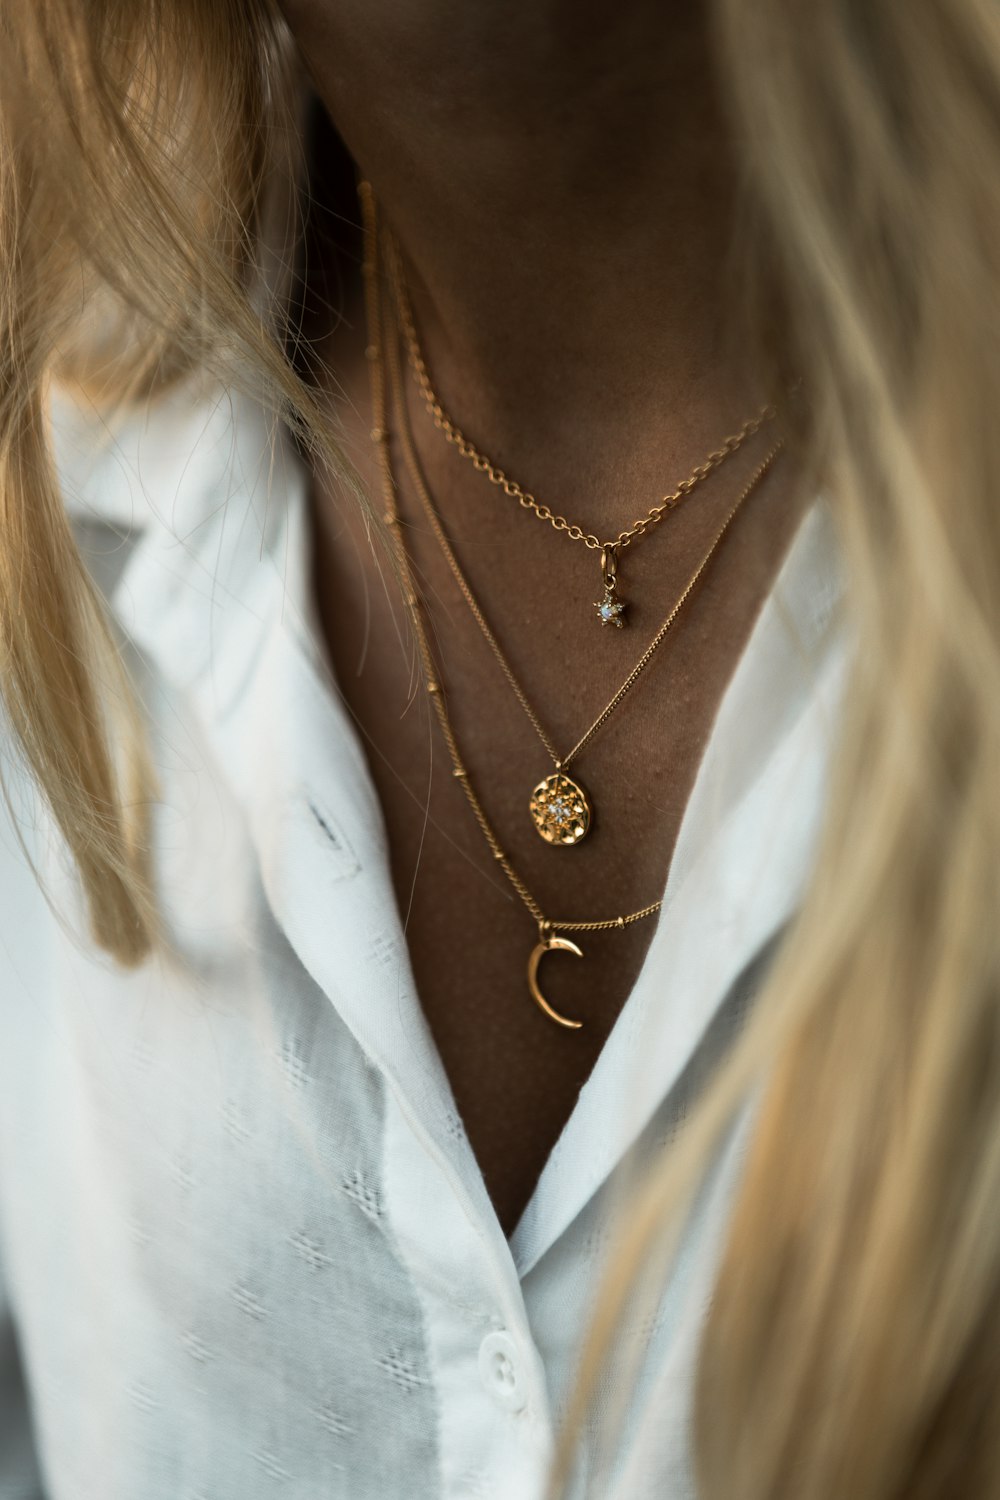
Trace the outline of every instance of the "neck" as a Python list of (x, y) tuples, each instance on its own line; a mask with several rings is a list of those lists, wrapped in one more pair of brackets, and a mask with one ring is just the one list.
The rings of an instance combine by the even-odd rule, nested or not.
[(736, 173), (713, 73), (706, 19), (701, 5), (662, 6), (662, 0), (569, 7), (541, 0), (513, 0), (502, 8), (485, 0), (404, 0), (374, 24), (360, 24), (347, 3), (317, 31), (289, 0), (290, 19), (312, 64), (319, 93), (364, 174), (370, 179), (398, 244), (428, 365), (445, 406), (472, 438), (541, 495), (558, 497), (572, 487), (580, 511), (634, 510), (637, 491), (654, 496), (741, 422), (759, 401), (726, 348), (727, 287), (736, 210)]

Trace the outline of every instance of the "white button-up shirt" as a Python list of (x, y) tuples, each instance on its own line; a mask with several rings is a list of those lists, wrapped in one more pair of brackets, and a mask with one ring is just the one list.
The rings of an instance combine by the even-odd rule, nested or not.
[[(6, 748), (2, 760), (22, 831), (0, 821), (0, 1500), (538, 1500), (615, 1223), (611, 1209), (631, 1161), (666, 1148), (752, 999), (780, 931), (794, 910), (812, 862), (846, 659), (835, 548), (822, 503), (807, 514), (725, 694), (680, 832), (663, 904), (643, 969), (510, 1242), (495, 1217), (417, 998), (390, 878), (385, 832), (361, 745), (326, 669), (310, 588), (307, 478), (289, 442), (250, 404), (181, 392), (111, 433), (60, 397), (54, 420), (62, 485), (82, 547), (122, 629), (162, 785), (153, 825), (156, 879), (172, 951), (133, 972), (120, 971), (89, 942), (66, 855)], [(696, 1346), (743, 1148), (737, 1129), (700, 1193), (660, 1300), (632, 1332), (643, 1353), (615, 1468), (597, 1480), (589, 1431), (581, 1439), (580, 1492), (676, 1500), (692, 1496), (689, 1407)], [(598, 1397), (596, 1419), (615, 1404), (610, 1388)]]

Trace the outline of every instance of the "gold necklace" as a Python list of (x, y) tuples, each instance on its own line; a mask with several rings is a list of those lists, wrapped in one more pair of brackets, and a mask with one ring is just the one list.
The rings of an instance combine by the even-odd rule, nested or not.
[(382, 295), (378, 277), (377, 216), (371, 185), (362, 182), (358, 189), (364, 217), (365, 244), (364, 275), (373, 422), (370, 436), (377, 446), (383, 485), (386, 523), (390, 531), (421, 658), (426, 687), (451, 759), (454, 777), (460, 782), (471, 810), (494, 858), (537, 925), (538, 937), (527, 962), (527, 986), (532, 999), (547, 1017), (566, 1029), (580, 1029), (583, 1023), (559, 1013), (546, 1001), (538, 980), (540, 962), (547, 953), (559, 951), (585, 956), (576, 943), (559, 933), (620, 931), (659, 912), (662, 898), (628, 914), (605, 919), (562, 921), (549, 919), (506, 855), (486, 815), (461, 756), (434, 663), (400, 523), (387, 424), (386, 380), (381, 345), (383, 320), (381, 314)]
[(397, 342), (385, 332), (389, 384), (395, 412), (397, 432), (409, 476), (429, 524), (458, 587), (504, 676), (552, 761), (555, 769), (533, 787), (528, 805), (533, 827), (545, 842), (555, 847), (573, 847), (585, 837), (593, 823), (593, 804), (581, 783), (568, 775), (569, 767), (624, 699), (668, 633), (744, 502), (763, 480), (777, 458), (782, 444), (776, 444), (757, 468), (717, 532), (701, 562), (646, 649), (617, 692), (568, 753), (560, 756), (512, 669), (489, 624), (456, 557), (431, 496), (415, 450), (405, 399)]
[(618, 565), (622, 551), (655, 528), (688, 495), (776, 414), (772, 405), (765, 405), (755, 416), (747, 419), (736, 433), (727, 438), (642, 517), (612, 539), (604, 541), (541, 502), (481, 451), (466, 435), (446, 411), (430, 378), (405, 282), (398, 245), (390, 232), (385, 232), (386, 258), (398, 322), (407, 348), (410, 363), (428, 413), (434, 425), (463, 458), (523, 508), (568, 537), (600, 553), (603, 593), (593, 606), (602, 626), (624, 627), (626, 602), (619, 594)]

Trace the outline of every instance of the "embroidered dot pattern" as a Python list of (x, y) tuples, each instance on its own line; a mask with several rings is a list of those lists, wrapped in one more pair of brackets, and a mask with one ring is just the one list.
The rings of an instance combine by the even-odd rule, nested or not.
[(241, 1108), (235, 1100), (227, 1099), (220, 1109), (224, 1129), (229, 1136), (236, 1141), (241, 1143), (250, 1138), (251, 1130), (246, 1118)]
[(329, 1403), (318, 1407), (311, 1408), (312, 1414), (324, 1429), (333, 1436), (339, 1438), (348, 1438), (356, 1435), (356, 1428), (344, 1418), (336, 1407)]
[(134, 1217), (127, 1222), (127, 1232), (134, 1245), (141, 1248), (148, 1246), (151, 1242), (151, 1237), (142, 1222)]
[(128, 1388), (128, 1395), (133, 1404), (142, 1411), (149, 1412), (156, 1410), (159, 1404), (155, 1398), (149, 1386), (142, 1382), (134, 1382)]
[(269, 1477), (277, 1480), (286, 1481), (292, 1477), (287, 1469), (285, 1469), (274, 1454), (267, 1450), (256, 1450), (252, 1455), (254, 1460)]
[(399, 1351), (391, 1351), (379, 1360), (380, 1367), (388, 1374), (395, 1383), (405, 1390), (412, 1390), (426, 1383), (426, 1379), (420, 1372), (412, 1361)]
[(215, 1357), (214, 1353), (199, 1336), (190, 1330), (185, 1330), (180, 1336), (180, 1343), (190, 1357), (200, 1364), (204, 1364)]
[(154, 1052), (152, 1046), (147, 1038), (139, 1035), (132, 1044), (130, 1055), (133, 1066), (140, 1074), (148, 1072), (154, 1057)]
[(238, 1283), (231, 1288), (230, 1295), (238, 1307), (248, 1316), (256, 1321), (261, 1321), (269, 1316), (268, 1311), (258, 1297), (247, 1287), (247, 1286)]
[(374, 962), (381, 967), (388, 967), (400, 961), (400, 954), (397, 942), (389, 933), (379, 932), (371, 941), (369, 948), (370, 955)]
[[(440, 1488), (436, 1399), (425, 1350), (424, 1310), (394, 1241), (380, 1175), (384, 1133), (385, 1081), (322, 993), (290, 965), (289, 947), (256, 942), (218, 971), (232, 993), (211, 994), (207, 1025), (203, 974), (171, 971), (178, 990), (132, 1008), (137, 1037), (120, 1025), (121, 993), (112, 1007), (100, 986), (88, 991), (74, 1014), (101, 1020), (102, 1048), (80, 1047), (89, 1072), (76, 1080), (83, 1101), (101, 1099), (101, 1135), (80, 1131), (86, 1162), (112, 1173), (94, 1214), (74, 1178), (81, 1151), (54, 1152), (51, 1190), (67, 1208), (61, 1233), (79, 1249), (61, 1287), (50, 1273), (67, 1255), (39, 1257), (53, 1372), (38, 1373), (32, 1390), (48, 1432), (46, 1456), (68, 1496), (99, 1494), (111, 1500), (277, 1500), (277, 1496), (367, 1500), (408, 1492), (431, 1495)], [(116, 1435), (115, 1477), (107, 1480), (109, 1430)], [(386, 963), (399, 958), (389, 942), (381, 951)], [(124, 1062), (135, 1087), (120, 1086)], [(79, 1297), (81, 1286), (98, 1289), (92, 1300)]]
[(281, 1049), (280, 1058), (286, 1077), (293, 1087), (297, 1089), (303, 1089), (309, 1083), (309, 1076), (301, 1052), (299, 1043), (293, 1039), (284, 1043)]
[(332, 1264), (331, 1257), (325, 1253), (317, 1242), (301, 1231), (298, 1231), (289, 1236), (289, 1242), (305, 1263), (314, 1271), (324, 1269)]
[(189, 1192), (195, 1182), (195, 1175), (192, 1162), (186, 1157), (175, 1157), (171, 1164), (171, 1174), (182, 1192)]
[(377, 1220), (382, 1212), (379, 1194), (377, 1188), (366, 1180), (364, 1175), (356, 1168), (342, 1183), (342, 1190), (362, 1211), (370, 1219)]

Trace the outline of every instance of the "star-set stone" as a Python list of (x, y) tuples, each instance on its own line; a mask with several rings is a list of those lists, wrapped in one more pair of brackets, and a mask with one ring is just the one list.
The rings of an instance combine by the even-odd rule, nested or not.
[(625, 609), (624, 603), (618, 599), (615, 593), (610, 589), (605, 591), (604, 597), (595, 603), (595, 609), (602, 626), (613, 625), (617, 628), (622, 628), (625, 623), (624, 615)]
[(591, 809), (584, 790), (566, 774), (559, 772), (547, 777), (534, 788), (530, 803), (530, 812), (535, 829), (545, 841), (556, 846), (567, 847), (579, 842), (589, 830), (591, 819)]

